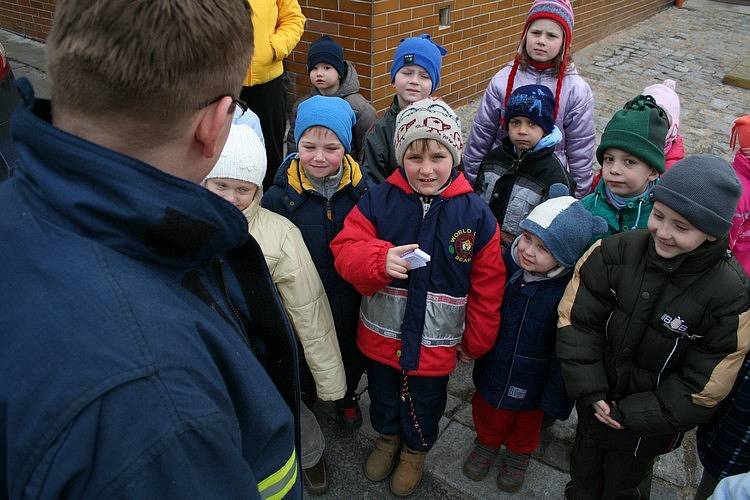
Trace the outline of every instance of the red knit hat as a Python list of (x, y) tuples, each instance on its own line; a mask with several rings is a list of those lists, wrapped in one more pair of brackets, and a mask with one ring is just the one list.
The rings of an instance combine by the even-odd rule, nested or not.
[(506, 105), (513, 90), (513, 85), (520, 61), (520, 56), (524, 48), (527, 32), (531, 24), (538, 19), (549, 19), (555, 21), (562, 27), (564, 34), (561, 62), (557, 74), (557, 83), (555, 93), (555, 106), (553, 112), (553, 121), (557, 118), (562, 83), (567, 67), (567, 62), (569, 58), (569, 52), (573, 36), (574, 18), (572, 6), (569, 0), (535, 0), (527, 16), (518, 48), (509, 77), (503, 104)]
[(733, 122), (730, 138), (730, 148), (733, 149), (738, 146), (742, 149), (750, 148), (750, 115), (746, 115), (738, 118)]

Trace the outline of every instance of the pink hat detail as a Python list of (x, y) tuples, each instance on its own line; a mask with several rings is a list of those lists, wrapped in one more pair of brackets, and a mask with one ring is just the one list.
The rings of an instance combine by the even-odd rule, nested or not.
[(664, 110), (669, 120), (669, 127), (665, 141), (665, 153), (670, 149), (674, 140), (679, 133), (680, 117), (680, 100), (676, 90), (676, 82), (670, 79), (666, 79), (661, 83), (648, 86), (642, 91), (642, 95), (649, 95), (653, 97), (659, 107)]

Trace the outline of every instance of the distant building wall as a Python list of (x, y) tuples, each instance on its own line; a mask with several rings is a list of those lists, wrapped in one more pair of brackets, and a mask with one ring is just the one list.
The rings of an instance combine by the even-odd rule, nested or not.
[[(394, 49), (402, 38), (427, 32), (449, 51), (444, 58), (440, 86), (436, 93), (455, 106), (460, 106), (483, 92), (493, 74), (513, 57), (531, 0), (298, 0), (308, 21), (301, 41), (286, 62), (292, 97), (308, 94), (310, 87), (306, 66), (306, 54), (310, 43), (322, 34), (329, 34), (344, 47), (346, 58), (354, 63), (360, 78), (361, 92), (380, 112), (388, 107), (392, 99), (389, 70)], [(573, 50), (579, 49), (642, 20), (671, 5), (673, 0), (572, 0), (575, 17)], [(49, 29), (55, 0), (3, 0), (0, 4), (0, 28), (43, 41)], [(441, 21), (447, 21), (446, 12), (450, 18), (448, 26), (440, 26)]]

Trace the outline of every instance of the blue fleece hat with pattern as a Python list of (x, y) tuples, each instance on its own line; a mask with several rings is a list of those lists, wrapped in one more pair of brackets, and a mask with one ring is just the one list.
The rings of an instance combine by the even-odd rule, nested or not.
[(447, 50), (443, 47), (432, 40), (429, 34), (423, 34), (416, 37), (402, 39), (399, 45), (396, 49), (390, 72), (392, 84), (394, 82), (396, 74), (402, 67), (410, 65), (417, 65), (425, 69), (430, 76), (432, 82), (431, 95), (439, 85), (442, 61), (442, 56), (447, 54)]
[(520, 223), (520, 227), (540, 238), (558, 263), (564, 267), (572, 267), (587, 249), (594, 235), (606, 232), (608, 226), (603, 218), (593, 215), (584, 208), (580, 201), (569, 195), (569, 188), (562, 184), (558, 183), (551, 185), (549, 193), (550, 198), (533, 209), (525, 219)]
[(517, 116), (524, 116), (541, 127), (546, 135), (550, 133), (554, 125), (553, 113), (554, 109), (554, 97), (548, 87), (541, 85), (525, 85), (514, 90), (511, 95), (507, 107), (507, 116), (508, 120)]
[(320, 126), (330, 129), (338, 138), (347, 153), (351, 151), (352, 129), (356, 122), (356, 117), (350, 105), (343, 98), (318, 95), (314, 95), (299, 104), (294, 127), (294, 140), (297, 145), (303, 133), (308, 129), (315, 126)]

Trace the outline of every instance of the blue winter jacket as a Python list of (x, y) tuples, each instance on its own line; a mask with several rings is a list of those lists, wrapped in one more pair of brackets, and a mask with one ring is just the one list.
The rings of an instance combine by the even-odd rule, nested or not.
[(557, 306), (571, 277), (571, 271), (554, 278), (537, 281), (523, 282), (523, 270), (514, 261), (510, 253), (513, 246), (503, 255), (509, 278), (507, 282), (501, 310), (502, 322), (495, 346), (485, 355), (475, 362), (473, 377), (477, 390), (488, 403), (500, 409), (519, 410), (541, 409), (548, 415), (561, 420), (568, 419), (574, 403), (568, 398), (555, 353), (557, 318)]
[(349, 155), (345, 155), (343, 162), (344, 170), (338, 189), (330, 200), (315, 191), (298, 160), (298, 154), (289, 154), (278, 170), (274, 184), (262, 198), (262, 206), (287, 218), (299, 228), (318, 272), (329, 300), (338, 337), (356, 337), (361, 295), (336, 272), (334, 265), (334, 257), (328, 245), (341, 230), (346, 217), (368, 188), (367, 179), (357, 163)]
[(240, 317), (231, 312), (227, 299), (248, 314), (231, 272), (217, 257), (248, 240), (247, 225), (240, 211), (198, 185), (167, 174), (137, 160), (63, 132), (33, 113), (49, 114), (49, 102), (34, 100), (27, 82), (23, 89), (25, 101), (13, 116), (13, 132), (20, 159), (15, 175), (0, 187), (0, 498), (19, 499), (98, 498), (181, 499), (267, 498), (278, 492), (300, 497), (292, 413), (240, 333)]

